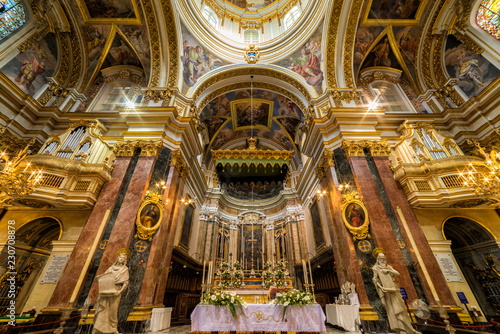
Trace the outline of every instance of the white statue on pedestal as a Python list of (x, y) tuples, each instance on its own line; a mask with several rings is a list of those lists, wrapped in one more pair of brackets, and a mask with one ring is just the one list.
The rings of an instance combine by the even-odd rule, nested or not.
[(390, 328), (398, 333), (402, 331), (415, 334), (422, 334), (413, 328), (403, 300), (401, 295), (399, 286), (394, 282), (394, 276), (399, 276), (400, 274), (390, 266), (387, 263), (385, 255), (383, 253), (379, 253), (377, 257), (377, 262), (372, 268), (374, 276), (373, 278), (373, 282), (376, 287), (379, 296), (386, 310)]
[(92, 334), (108, 333), (119, 334), (117, 327), (118, 325), (118, 307), (120, 302), (121, 296), (129, 284), (129, 271), (127, 265), (127, 260), (130, 255), (130, 250), (123, 248), (117, 252), (118, 257), (114, 264), (103, 274), (96, 277), (99, 283), (99, 296), (97, 301), (94, 319), (94, 326)]

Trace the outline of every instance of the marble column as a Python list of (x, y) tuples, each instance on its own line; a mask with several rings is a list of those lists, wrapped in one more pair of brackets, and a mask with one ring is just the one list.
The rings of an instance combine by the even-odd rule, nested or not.
[(99, 232), (103, 229), (103, 224), (107, 224), (107, 211), (113, 209), (124, 182), (125, 177), (133, 156), (117, 156), (111, 178), (104, 186), (101, 191), (91, 214), (80, 235), (76, 244), (46, 309), (62, 309), (74, 307), (74, 305), (82, 287), (83, 280), (88, 269), (88, 258), (93, 256), (92, 249), (95, 240), (100, 238)]
[[(455, 301), (444, 276), (414, 213), (401, 188), (393, 176), (393, 173), (390, 167), (390, 162), (387, 156), (373, 156), (373, 161), (391, 205), (397, 217), (397, 221), (405, 240), (406, 247), (410, 249), (414, 262), (419, 263), (418, 258), (414, 255), (417, 250), (426, 266), (421, 265), (416, 268), (423, 286), (426, 295), (430, 303), (435, 305), (436, 294), (441, 302), (447, 306), (456, 307)], [(412, 243), (409, 239), (408, 232), (418, 249), (416, 250), (412, 248)], [(403, 223), (400, 214), (402, 214), (406, 223), (406, 227)], [(431, 283), (427, 281), (426, 276), (431, 279)], [(427, 271), (425, 274), (423, 270)]]
[(362, 200), (367, 210), (370, 221), (370, 233), (375, 240), (376, 246), (384, 249), (389, 264), (401, 274), (396, 279), (396, 283), (401, 287), (405, 288), (410, 300), (418, 298), (416, 291), (406, 265), (389, 220), (388, 216), (374, 180), (362, 148), (356, 147), (344, 147), (350, 162), (351, 168), (354, 174), (356, 185)]
[[(150, 142), (139, 142), (137, 146), (141, 147), (141, 153), (134, 171), (128, 188), (121, 207), (115, 222), (106, 248), (98, 268), (96, 275), (101, 275), (113, 264), (117, 257), (117, 251), (122, 248), (129, 248), (132, 239), (135, 233), (135, 220), (143, 198), (148, 187), (150, 179), (159, 150), (159, 148), (152, 150), (148, 150), (145, 146)], [(97, 299), (98, 291), (98, 285), (95, 280), (88, 296), (94, 303)]]
[[(157, 278), (164, 271), (168, 269), (169, 263), (164, 265), (163, 260), (166, 255), (167, 246), (166, 242), (171, 231), (173, 214), (175, 207), (179, 205), (178, 195), (181, 189), (181, 178), (177, 169), (172, 166), (169, 171), (168, 177), (166, 181), (167, 186), (163, 195), (164, 211), (164, 216), (161, 224), (151, 243), (151, 249), (141, 290), (138, 302), (143, 308), (151, 308), (154, 306), (153, 302), (155, 298), (155, 292), (158, 288), (159, 280), (150, 278)], [(158, 305), (163, 305), (161, 301)]]
[(337, 269), (338, 267), (337, 275), (340, 285), (348, 281), (354, 282), (360, 303), (360, 310), (364, 315), (364, 319), (376, 320), (377, 316), (370, 305), (363, 281), (356, 253), (356, 249), (351, 236), (345, 227), (342, 218), (341, 208), (342, 204), (342, 197), (340, 192), (337, 188), (338, 182), (333, 160), (333, 152), (325, 152), (322, 163), (318, 167), (316, 171), (316, 176), (320, 179), (321, 189), (327, 190), (327, 200), (329, 211), (327, 222), (331, 240), (337, 242), (332, 242), (332, 246)]

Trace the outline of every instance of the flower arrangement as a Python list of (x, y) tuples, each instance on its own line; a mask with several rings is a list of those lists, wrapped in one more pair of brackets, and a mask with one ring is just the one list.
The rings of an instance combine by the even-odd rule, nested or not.
[(234, 267), (234, 268), (238, 269), (242, 266), (241, 265), (239, 261), (235, 261), (233, 265)]
[(229, 270), (224, 270), (222, 273), (221, 277), (224, 278), (230, 278), (231, 276), (231, 274)]
[(278, 269), (275, 273), (275, 276), (278, 278), (282, 278), (284, 277), (284, 273), (282, 269)]
[(264, 273), (264, 277), (267, 279), (272, 278), (273, 274), (270, 270), (266, 270)]
[(274, 282), (272, 278), (269, 278), (265, 279), (265, 285), (266, 287), (270, 287), (274, 285)]
[(280, 288), (284, 286), (284, 281), (282, 279), (278, 279), (277, 281), (276, 279), (276, 285), (279, 289)]
[(272, 263), (268, 261), (268, 262), (265, 263), (264, 267), (267, 268), (271, 268), (272, 267)]
[(234, 281), (233, 284), (234, 287), (237, 288), (241, 287), (242, 283), (242, 281), (238, 279)]
[(284, 268), (285, 266), (283, 262), (282, 261), (278, 261), (276, 264), (276, 267), (279, 268)]
[(234, 272), (234, 276), (235, 278), (239, 278), (242, 277), (242, 272), (239, 270), (235, 270)]
[(241, 297), (236, 295), (236, 292), (232, 291), (233, 292), (219, 291), (208, 292), (204, 293), (202, 301), (203, 305), (204, 304), (219, 306), (227, 306), (231, 312), (231, 313), (235, 318), (237, 315), (237, 308), (242, 309), (242, 307), (247, 307), (246, 303)]
[(316, 302), (314, 296), (308, 291), (300, 291), (293, 289), (281, 295), (277, 294), (277, 298), (272, 302), (277, 305), (284, 305), (283, 314), (283, 319), (284, 319), (287, 307), (290, 305), (301, 305), (313, 304)]
[(229, 265), (225, 260), (221, 265), (222, 268), (229, 268)]
[(222, 281), (221, 283), (221, 287), (224, 288), (228, 288), (230, 285), (230, 281), (224, 280), (226, 281)]

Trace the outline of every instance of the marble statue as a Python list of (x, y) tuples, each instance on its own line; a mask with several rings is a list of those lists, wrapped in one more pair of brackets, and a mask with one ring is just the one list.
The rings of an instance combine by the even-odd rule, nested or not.
[(373, 282), (376, 288), (378, 294), (386, 310), (390, 328), (398, 333), (402, 332), (417, 334), (422, 334), (413, 328), (403, 300), (401, 295), (399, 286), (394, 282), (394, 277), (401, 275), (388, 264), (384, 253), (379, 253), (377, 257), (377, 262), (372, 268), (374, 276), (373, 277)]
[(118, 307), (120, 302), (121, 296), (129, 284), (129, 271), (127, 265), (127, 260), (130, 255), (130, 250), (123, 248), (118, 251), (117, 255), (117, 259), (113, 265), (103, 274), (96, 277), (99, 283), (99, 296), (97, 301), (94, 319), (94, 326), (92, 334), (112, 334), (119, 334), (117, 327), (118, 325)]

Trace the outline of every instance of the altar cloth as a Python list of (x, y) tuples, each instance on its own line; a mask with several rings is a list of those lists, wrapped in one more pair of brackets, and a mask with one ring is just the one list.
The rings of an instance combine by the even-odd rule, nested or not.
[(285, 321), (282, 321), (283, 311), (283, 305), (261, 304), (250, 304), (240, 312), (239, 308), (237, 312), (237, 317), (233, 317), (227, 306), (204, 305), (198, 304), (191, 315), (191, 332), (200, 331), (206, 332), (213, 331), (253, 331), (312, 332), (326, 332), (326, 328), (325, 323), (326, 317), (319, 304), (315, 304), (300, 306), (288, 306), (285, 317)]
[(359, 327), (360, 322), (359, 305), (345, 305), (327, 304), (326, 309), (327, 322), (333, 325), (336, 325), (348, 331), (352, 332), (356, 331), (356, 323)]

